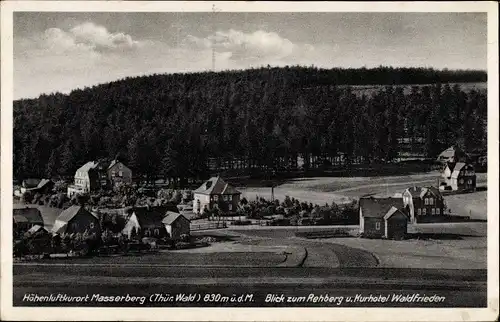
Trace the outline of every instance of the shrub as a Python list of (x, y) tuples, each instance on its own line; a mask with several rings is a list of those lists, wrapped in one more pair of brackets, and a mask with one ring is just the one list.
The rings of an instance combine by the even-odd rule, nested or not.
[(178, 249), (185, 249), (193, 247), (193, 244), (186, 242), (178, 242), (175, 244), (175, 248)]
[(21, 200), (25, 203), (31, 203), (33, 199), (33, 194), (29, 191), (27, 191), (22, 195)]
[(251, 223), (251, 221), (249, 220), (237, 220), (231, 223), (234, 225), (250, 225)]
[(67, 192), (68, 184), (63, 180), (59, 180), (54, 183), (54, 186), (53, 191), (57, 193), (63, 193)]

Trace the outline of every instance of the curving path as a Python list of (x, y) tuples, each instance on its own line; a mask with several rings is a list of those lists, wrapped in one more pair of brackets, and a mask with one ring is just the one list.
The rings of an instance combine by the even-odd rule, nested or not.
[(338, 267), (342, 268), (355, 267), (374, 267), (378, 266), (379, 262), (375, 255), (368, 251), (343, 245), (331, 243), (326, 244), (318, 241), (313, 241), (305, 239), (293, 237), (277, 237), (272, 230), (269, 230), (267, 237), (264, 237), (263, 231), (259, 231), (256, 235), (252, 230), (246, 231), (231, 231), (231, 233), (235, 233), (250, 238), (241, 242), (243, 243), (264, 246), (278, 246), (301, 247), (305, 248), (307, 254), (301, 266), (306, 267)]

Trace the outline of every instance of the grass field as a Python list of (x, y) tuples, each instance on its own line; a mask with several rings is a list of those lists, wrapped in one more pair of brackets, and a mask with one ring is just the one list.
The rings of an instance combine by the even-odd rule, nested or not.
[[(276, 199), (282, 200), (287, 196), (293, 197), (301, 201), (310, 202), (322, 205), (326, 202), (347, 203), (364, 195), (371, 194), (375, 194), (392, 195), (396, 193), (402, 193), (405, 189), (414, 185), (421, 186), (436, 186), (441, 174), (437, 171), (424, 173), (400, 176), (370, 177), (327, 177), (299, 178), (290, 180), (274, 188), (274, 195)], [(267, 187), (239, 187), (238, 189), (243, 192), (243, 196), (250, 200), (255, 199), (257, 196), (269, 199), (271, 196), (271, 188)], [(478, 186), (486, 186), (487, 174), (483, 173), (478, 173), (477, 179)], [(470, 199), (476, 198), (476, 194), (470, 194)]]
[(129, 264), (154, 265), (179, 265), (196, 266), (211, 265), (234, 266), (271, 266), (278, 265), (285, 262), (287, 255), (283, 253), (258, 251), (260, 252), (220, 252), (194, 253), (177, 252), (167, 251), (169, 252), (151, 253), (149, 254), (145, 253), (134, 255), (103, 257), (81, 258), (56, 258), (52, 259), (36, 260), (37, 263), (64, 264), (100, 264), (98, 265)]

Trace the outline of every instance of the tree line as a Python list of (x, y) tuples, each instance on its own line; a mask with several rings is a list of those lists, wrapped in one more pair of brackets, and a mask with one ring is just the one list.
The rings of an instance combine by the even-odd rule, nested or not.
[[(201, 178), (208, 175), (208, 159), (239, 159), (248, 167), (263, 170), (286, 168), (287, 160), (302, 156), (306, 161), (312, 156), (337, 156), (340, 152), (347, 161), (360, 157), (367, 162), (393, 160), (402, 148), (399, 139), (406, 138), (412, 145), (423, 144), (425, 156), (434, 157), (442, 150), (454, 144), (462, 144), (466, 150), (486, 146), (487, 98), (485, 90), (465, 89), (460, 85), (447, 83), (486, 81), (486, 73), (479, 71), (443, 71), (419, 68), (335, 69), (330, 70), (296, 66), (280, 68), (264, 68), (236, 71), (157, 75), (129, 78), (97, 86), (75, 90), (66, 95), (59, 93), (41, 96), (35, 99), (22, 99), (14, 102), (14, 178), (72, 176), (78, 167), (90, 160), (119, 157), (137, 174), (152, 178), (159, 175), (171, 178)], [(351, 85), (377, 84), (375, 91), (364, 93)]]

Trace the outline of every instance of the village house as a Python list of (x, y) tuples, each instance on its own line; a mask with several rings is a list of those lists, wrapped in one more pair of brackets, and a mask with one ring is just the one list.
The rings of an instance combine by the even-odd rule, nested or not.
[(162, 221), (170, 238), (174, 240), (179, 240), (181, 237), (181, 235), (190, 235), (190, 221), (185, 217), (181, 214), (169, 211), (167, 211), (166, 215)]
[(193, 193), (194, 198), (193, 207), (193, 213), (203, 213), (204, 209), (212, 210), (216, 204), (222, 212), (233, 213), (237, 210), (240, 199), (241, 192), (238, 191), (233, 187), (227, 183), (221, 178), (219, 176), (211, 178), (205, 182), (197, 189)]
[(128, 236), (129, 239), (147, 237), (163, 238), (168, 236), (165, 226), (162, 222), (166, 214), (166, 210), (165, 207), (151, 207), (147, 206), (145, 207), (131, 207), (126, 210), (126, 214), (128, 215), (128, 219), (122, 231), (124, 235)]
[(30, 190), (37, 187), (42, 180), (40, 179), (29, 178), (24, 180), (23, 180), (21, 184), (20, 191), (22, 194), (29, 190)]
[(86, 163), (75, 172), (74, 180), (74, 184), (69, 186), (67, 192), (68, 197), (71, 197), (76, 194), (80, 194), (87, 193), (97, 190), (102, 185), (100, 185), (98, 173), (96, 169), (97, 162), (92, 161)]
[(132, 174), (131, 170), (118, 160), (114, 160), (110, 163), (105, 161), (92, 161), (88, 162), (77, 170), (74, 177), (74, 184), (69, 186), (67, 194), (69, 198), (76, 194), (81, 194), (103, 189), (107, 189), (113, 187), (119, 183), (132, 183)]
[[(52, 180), (48, 179), (40, 179), (42, 180), (34, 179), (29, 179), (31, 180), (27, 182), (23, 181), (23, 185), (20, 190), (22, 194), (23, 194), (29, 191), (30, 192), (35, 193), (46, 194), (51, 193), (53, 189), (55, 184)], [(38, 183), (35, 185), (30, 184), (29, 182), (33, 183), (36, 182)]]
[(419, 218), (427, 216), (442, 215), (445, 213), (444, 198), (438, 189), (434, 187), (418, 187), (414, 186), (405, 190), (402, 195), (404, 207), (409, 210), (410, 217), (410, 221), (414, 223), (418, 222)]
[(121, 162), (117, 160), (112, 160), (107, 169), (107, 179), (111, 182), (112, 186), (115, 186), (122, 183), (128, 184), (132, 184), (132, 172), (130, 168), (129, 168)]
[(360, 198), (359, 205), (360, 227), (360, 232), (363, 237), (374, 238), (399, 239), (403, 239), (407, 232), (407, 228), (409, 219), (401, 198), (385, 198), (366, 197)]
[(443, 171), (442, 175), (443, 181), (440, 186), (440, 190), (448, 190), (457, 191), (475, 191), (476, 187), (476, 174), (474, 168), (471, 164), (460, 162), (454, 163), (449, 161)]
[(82, 206), (77, 205), (73, 205), (62, 212), (57, 218), (51, 231), (55, 234), (63, 234), (82, 233), (86, 232), (90, 234), (94, 233), (100, 236), (100, 226), (98, 218), (93, 214), (87, 210)]
[(13, 223), (14, 233), (18, 235), (22, 234), (26, 232), (35, 226), (39, 226), (44, 227), (44, 222), (43, 218), (39, 209), (26, 207), (24, 208), (13, 209)]

